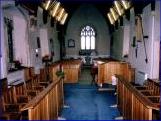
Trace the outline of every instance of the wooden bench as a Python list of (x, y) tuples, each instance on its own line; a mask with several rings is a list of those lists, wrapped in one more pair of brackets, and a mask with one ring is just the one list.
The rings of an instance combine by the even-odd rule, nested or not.
[(22, 108), (21, 107), (22, 114), (25, 111), (29, 112), (27, 114), (28, 120), (55, 120), (59, 117), (58, 116), (60, 110), (63, 106), (63, 88), (63, 78), (59, 78), (58, 80), (54, 81), (46, 88), (41, 92), (27, 104)]
[(20, 101), (16, 94), (15, 86), (11, 86), (13, 87), (10, 87), (7, 91), (3, 93), (1, 97), (2, 105), (2, 113), (1, 117), (2, 119), (11, 120), (11, 119), (18, 120), (21, 118), (21, 114), (20, 110), (24, 105), (26, 103), (22, 102), (18, 102)]
[(133, 86), (145, 95), (148, 96), (160, 96), (160, 87), (159, 83), (156, 82), (150, 79), (147, 79), (144, 84), (143, 86), (137, 85), (138, 86)]
[[(130, 83), (126, 81), (123, 77), (119, 76), (116, 77), (118, 77), (117, 94), (117, 101), (118, 107), (124, 119), (133, 120), (153, 120), (158, 118), (158, 114), (157, 114), (160, 110), (160, 97), (155, 95), (154, 92), (153, 94), (151, 93), (150, 97), (146, 95), (143, 93)], [(152, 91), (155, 92), (156, 88), (152, 88), (155, 89)], [(158, 88), (157, 89), (158, 91)], [(159, 94), (160, 96), (160, 93)]]
[(78, 60), (74, 59), (71, 59), (73, 60), (65, 60), (61, 61), (61, 65), (63, 70), (65, 74), (64, 83), (77, 83), (79, 78), (79, 76), (81, 72), (81, 64), (82, 64), (81, 60), (77, 59)]
[(111, 61), (105, 62), (100, 61), (96, 62), (98, 63), (98, 78), (97, 83), (100, 84), (106, 83), (111, 84), (112, 82), (111, 76), (112, 77), (114, 75), (121, 75), (125, 80), (130, 81), (128, 82), (134, 81), (134, 76), (135, 72), (134, 68), (131, 67), (128, 63), (116, 61)]

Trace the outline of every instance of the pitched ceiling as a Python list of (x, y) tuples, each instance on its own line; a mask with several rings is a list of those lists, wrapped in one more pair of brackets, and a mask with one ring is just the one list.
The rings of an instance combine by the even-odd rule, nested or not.
[[(57, 0), (60, 1), (63, 6), (69, 14), (69, 15), (73, 15), (72, 14), (78, 7), (79, 6), (83, 3), (89, 3), (93, 4), (99, 9), (102, 14), (106, 16), (106, 15), (110, 8), (113, 4), (113, 1), (115, 0)], [(46, 0), (15, 0), (17, 5), (18, 4), (19, 4), (23, 6), (32, 12), (34, 11), (36, 14), (37, 7), (44, 1)], [(137, 13), (141, 13), (142, 9), (148, 4), (154, 2), (154, 0), (132, 0), (131, 2), (135, 9), (136, 14)]]
[[(90, 3), (94, 5), (95, 6), (97, 7), (100, 12), (105, 17), (103, 18), (107, 19), (107, 13), (109, 10), (111, 6), (112, 8), (114, 0), (56, 0), (59, 1), (61, 4), (65, 9), (69, 15), (66, 23), (65, 26), (66, 27), (68, 22), (70, 19), (74, 11), (82, 4), (86, 3)], [(30, 11), (30, 14), (35, 14), (36, 16), (38, 6), (40, 6), (43, 1), (46, 1), (44, 0), (15, 0), (17, 5), (19, 4), (21, 5)], [(131, 3), (134, 8), (135, 12), (135, 14), (139, 14), (142, 13), (143, 8), (148, 4), (151, 3), (155, 3), (154, 0), (132, 0)], [(108, 20), (107, 21), (107, 25), (108, 23), (110, 27), (110, 24)], [(127, 14), (128, 16), (128, 11)]]

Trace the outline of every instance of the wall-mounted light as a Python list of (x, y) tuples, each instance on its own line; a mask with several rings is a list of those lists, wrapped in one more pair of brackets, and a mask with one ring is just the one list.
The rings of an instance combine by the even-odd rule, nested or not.
[(59, 21), (60, 21), (64, 12), (64, 8), (60, 8), (58, 15), (56, 16), (56, 20)]
[(130, 2), (129, 2), (126, 0), (121, 0), (122, 6), (123, 4), (124, 9), (126, 9), (126, 10), (130, 8)]
[(114, 19), (111, 14), (112, 13), (108, 13), (107, 15), (109, 20), (112, 25), (113, 25), (115, 21), (114, 20)]
[(118, 17), (119, 17), (115, 10), (113, 9), (115, 8), (110, 8), (110, 11), (115, 21), (117, 21)]
[(114, 1), (114, 4), (117, 11), (120, 16), (122, 16), (124, 12), (124, 10), (121, 5), (119, 1)]
[(51, 11), (50, 10), (50, 14), (53, 16), (51, 17), (55, 17), (57, 13), (60, 6), (60, 2), (56, 2)]
[(62, 18), (60, 22), (61, 25), (65, 25), (64, 24), (68, 16), (68, 13), (65, 13)]
[(37, 57), (38, 57), (38, 53), (39, 53), (38, 47), (36, 50), (35, 48), (36, 56)]

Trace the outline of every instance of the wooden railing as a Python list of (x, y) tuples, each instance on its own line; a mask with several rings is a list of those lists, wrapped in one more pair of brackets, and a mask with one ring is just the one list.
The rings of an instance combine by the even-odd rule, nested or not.
[(103, 83), (107, 83), (111, 84), (112, 82), (112, 78), (111, 80), (112, 75), (119, 75), (123, 76), (124, 79), (130, 82), (133, 81), (134, 81), (134, 75), (135, 71), (133, 67), (132, 69), (131, 67), (128, 63), (116, 61), (110, 61), (108, 62), (101, 62), (99, 63), (98, 61), (98, 80), (97, 82), (98, 84)]
[[(154, 116), (155, 115), (154, 112), (160, 110), (160, 102), (155, 103), (153, 102), (147, 97), (142, 93), (135, 87), (130, 83), (124, 80), (121, 76), (116, 76), (118, 77), (117, 94), (117, 101), (118, 107), (120, 111), (121, 112), (124, 119), (133, 120), (150, 120), (155, 119)], [(151, 97), (151, 98), (156, 97), (156, 95), (152, 96)], [(160, 94), (159, 95), (160, 97)]]
[(56, 120), (58, 118), (58, 114), (63, 105), (64, 102), (63, 97), (63, 78), (59, 78), (59, 79), (53, 82), (46, 88), (36, 96), (36, 97), (29, 101), (29, 103), (24, 106), (21, 110), (22, 112), (24, 111), (28, 111), (28, 120)]

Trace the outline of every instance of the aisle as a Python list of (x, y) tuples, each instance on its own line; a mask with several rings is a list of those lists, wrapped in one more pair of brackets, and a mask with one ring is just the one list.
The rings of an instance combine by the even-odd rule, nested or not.
[(111, 108), (110, 105), (112, 105), (116, 103), (116, 98), (113, 91), (99, 92), (95, 86), (93, 85), (89, 85), (71, 84), (66, 84), (64, 85), (65, 97), (65, 104), (69, 106), (69, 107), (63, 109), (61, 116), (68, 120), (111, 120), (118, 116), (119, 116), (119, 112), (117, 108)]
[(86, 84), (84, 85), (89, 84), (87, 85), (91, 84), (92, 80), (91, 71), (91, 67), (83, 67), (81, 71), (81, 75), (80, 75), (78, 83), (81, 84)]

